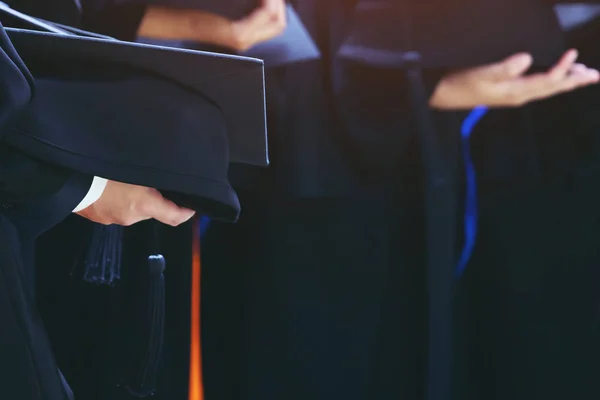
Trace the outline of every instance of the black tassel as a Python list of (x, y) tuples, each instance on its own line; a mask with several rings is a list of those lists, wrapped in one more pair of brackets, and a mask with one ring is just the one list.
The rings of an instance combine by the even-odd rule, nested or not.
[(84, 262), (84, 268), (83, 279), (87, 282), (99, 285), (112, 285), (121, 278), (122, 240), (123, 242), (123, 227), (116, 225), (105, 226), (100, 224), (94, 224), (92, 228), (90, 244)]
[(132, 335), (129, 339), (128, 343), (134, 346), (131, 365), (124, 386), (131, 395), (140, 398), (146, 398), (154, 395), (156, 391), (160, 361), (163, 343), (165, 312), (165, 290), (164, 273), (166, 266), (165, 258), (161, 255), (153, 255), (148, 258), (148, 267), (145, 273), (140, 273), (137, 279), (137, 290), (134, 297), (130, 319), (132, 329), (130, 331)]

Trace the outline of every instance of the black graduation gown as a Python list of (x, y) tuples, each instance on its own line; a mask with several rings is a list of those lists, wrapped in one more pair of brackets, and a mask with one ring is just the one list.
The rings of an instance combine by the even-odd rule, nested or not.
[[(600, 368), (599, 296), (597, 291), (600, 235), (598, 200), (599, 169), (598, 118), (595, 111), (600, 89), (593, 87), (530, 106), (518, 113), (498, 113), (483, 121), (473, 141), (480, 173), (481, 229), (477, 250), (461, 285), (458, 305), (465, 375), (459, 394), (469, 398), (514, 399), (545, 398), (597, 398), (600, 394), (596, 381)], [(598, 53), (593, 44), (597, 37), (598, 21), (571, 32), (569, 45), (580, 49), (582, 62), (598, 68)], [(511, 149), (509, 160), (490, 150), (500, 147)]]
[[(36, 309), (31, 284), (31, 255), (35, 237), (68, 215), (87, 192), (93, 178), (41, 162), (8, 146), (4, 141), (4, 124), (31, 100), (34, 86), (32, 77), (14, 49), (0, 23), (0, 77), (2, 89), (0, 100), (0, 200), (2, 207), (0, 215), (0, 319), (2, 326), (0, 337), (0, 382), (3, 398), (12, 399), (66, 400), (70, 390), (64, 382), (57, 365), (41, 319)], [(42, 219), (26, 222), (16, 216), (19, 211), (46, 209)]]
[[(118, 357), (113, 354), (115, 342), (109, 339), (111, 328), (123, 329), (122, 321), (115, 321), (115, 304), (128, 303), (112, 289), (88, 284), (75, 277), (90, 244), (90, 233), (94, 224), (66, 212), (56, 226), (39, 236), (35, 244), (35, 274), (31, 270), (27, 283), (33, 287), (40, 313), (45, 322), (58, 361), (77, 398), (89, 400), (109, 398), (116, 400), (116, 396), (128, 397), (123, 392), (113, 393), (114, 381), (111, 373)], [(166, 286), (166, 327), (159, 393), (164, 393), (171, 399), (187, 397), (187, 368), (189, 351), (187, 346), (171, 346), (181, 343), (181, 335), (189, 332), (189, 309), (191, 269), (191, 237), (192, 221), (177, 228), (171, 228), (155, 222), (147, 222), (125, 229), (123, 263), (127, 269), (146, 265), (149, 254), (160, 253), (167, 259)], [(141, 3), (116, 4), (110, 1), (36, 0), (9, 0), (8, 4), (14, 9), (45, 20), (108, 34), (120, 39), (133, 41), (146, 6)], [(126, 285), (120, 288), (125, 293), (135, 279), (128, 278)], [(28, 243), (30, 254), (26, 255), (33, 260), (34, 244)]]
[[(333, 112), (331, 86), (344, 76), (315, 62), (269, 71), (273, 169), (263, 172), (248, 168), (232, 171), (232, 178), (239, 177), (244, 212), (237, 227), (215, 224), (203, 244), (203, 320), (206, 399), (328, 399), (332, 398), (421, 399), (425, 385), (425, 287), (420, 164), (412, 134), (397, 135), (397, 131), (412, 132), (405, 119), (393, 117), (409, 100), (394, 97), (404, 91), (402, 72), (345, 66), (346, 89), (361, 103), (353, 107), (369, 113), (368, 117), (346, 113), (338, 120), (329, 117)], [(591, 135), (573, 127), (566, 97), (518, 110), (495, 112), (479, 127), (472, 142), (480, 180), (481, 226), (477, 252), (457, 290), (457, 357), (454, 398), (499, 398), (564, 397), (567, 390), (582, 397), (597, 397), (592, 378), (597, 372), (595, 274), (596, 222), (593, 163), (594, 152), (587, 144)], [(326, 55), (324, 65), (331, 66), (333, 49), (343, 36), (344, 10), (328, 13), (328, 2), (302, 2), (296, 6)], [(384, 94), (394, 92), (393, 100)]]
[[(106, 389), (112, 390), (115, 382), (111, 374), (116, 358), (107, 350), (114, 350), (113, 346), (108, 346), (110, 329), (113, 325), (111, 296), (107, 294), (108, 290), (95, 290), (91, 286), (83, 287), (79, 281), (70, 277), (69, 272), (80, 255), (77, 250), (89, 243), (82, 243), (85, 237), (80, 236), (77, 224), (83, 222), (74, 220), (72, 226), (66, 225), (66, 230), (59, 230), (49, 234), (50, 240), (42, 242), (41, 250), (38, 254), (41, 279), (38, 279), (38, 300), (43, 307), (45, 316), (49, 322), (51, 336), (61, 364), (65, 366), (66, 376), (73, 382), (78, 396), (87, 399), (105, 396), (112, 399), (117, 397), (105, 394)], [(137, 265), (146, 265), (149, 254), (163, 251), (162, 244), (156, 247), (152, 244), (154, 237), (152, 228), (142, 224), (139, 228), (130, 230), (130, 235), (135, 246), (127, 251), (124, 263), (133, 267), (128, 270), (134, 271)], [(189, 312), (185, 312), (185, 302), (178, 301), (178, 295), (188, 299), (187, 292), (189, 285), (189, 262), (178, 269), (176, 262), (170, 264), (176, 277), (181, 276), (182, 283), (175, 285), (175, 290), (168, 291), (171, 295), (167, 307), (174, 310), (168, 313), (170, 320), (167, 325), (177, 325), (178, 320), (189, 321)], [(190, 235), (177, 236), (172, 229), (164, 247), (179, 248), (180, 252), (164, 249), (163, 253), (170, 260), (180, 258), (189, 258), (191, 246), (191, 239)], [(187, 385), (186, 374), (167, 367), (166, 380), (170, 386), (181, 387), (183, 392)], [(210, 158), (227, 167), (226, 147), (211, 147)], [(178, 358), (177, 349), (170, 351), (167, 345), (165, 353), (168, 357)], [(187, 348), (183, 354), (184, 361), (177, 364), (187, 366)], [(157, 98), (167, 98), (175, 102), (176, 98), (158, 95)], [(69, 215), (75, 204), (60, 217)], [(208, 146), (198, 144), (199, 152)], [(214, 145), (225, 143), (216, 138)], [(167, 342), (174, 342), (176, 334), (182, 330), (178, 329), (175, 336)], [(62, 237), (54, 236), (58, 233), (68, 233)], [(181, 130), (186, 133), (190, 131), (188, 127)], [(180, 111), (186, 107), (174, 107)], [(196, 109), (193, 115), (200, 116)], [(167, 396), (171, 396), (172, 391), (168, 391)], [(140, 230), (145, 234), (140, 236)], [(83, 198), (84, 191), (79, 198)]]
[[(207, 399), (423, 399), (425, 384), (426, 319), (423, 223), (420, 166), (410, 124), (398, 115), (404, 100), (396, 96), (405, 92), (403, 71), (379, 71), (347, 65), (330, 75), (328, 51), (331, 28), (334, 39), (343, 29), (343, 11), (327, 13), (328, 1), (300, 2), (297, 7), (325, 55), (325, 68), (314, 63), (270, 71), (269, 80), (278, 90), (270, 90), (272, 169), (240, 184), (243, 213), (237, 226), (213, 225), (204, 242), (203, 328), (207, 343), (220, 345), (204, 347)], [(579, 124), (576, 99), (583, 94), (573, 94), (514, 110), (492, 111), (474, 133), (472, 149), (478, 173), (480, 208), (480, 229), (476, 253), (455, 291), (454, 385), (448, 399), (597, 397), (598, 351), (598, 203), (595, 132)], [(331, 86), (343, 79), (346, 94), (353, 94), (355, 114), (347, 113), (335, 120)]]

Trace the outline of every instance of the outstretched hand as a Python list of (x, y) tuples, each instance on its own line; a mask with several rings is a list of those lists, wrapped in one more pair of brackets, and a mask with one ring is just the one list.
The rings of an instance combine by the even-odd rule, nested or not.
[(144, 220), (155, 219), (168, 225), (175, 226), (182, 224), (192, 218), (195, 212), (178, 206), (174, 203), (166, 199), (155, 189), (112, 181), (108, 181), (103, 193), (99, 200), (90, 206), (76, 213), (79, 215), (94, 222), (106, 225), (115, 224), (125, 226), (129, 226)]
[(434, 93), (430, 99), (430, 105), (435, 108), (448, 110), (469, 109), (481, 105), (492, 107), (517, 107), (533, 101), (547, 98), (599, 82), (600, 78), (599, 72), (576, 62), (578, 55), (577, 50), (569, 50), (562, 57), (557, 64), (547, 72), (525, 75), (534, 62), (530, 54), (523, 53), (514, 55), (498, 63), (462, 70), (448, 74), (440, 81)]

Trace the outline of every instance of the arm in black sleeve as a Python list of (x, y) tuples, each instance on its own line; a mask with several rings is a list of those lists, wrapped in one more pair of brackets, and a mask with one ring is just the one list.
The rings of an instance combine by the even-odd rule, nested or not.
[(93, 178), (52, 165), (44, 163), (12, 148), (4, 143), (4, 127), (7, 121), (14, 117), (17, 112), (27, 107), (34, 93), (34, 81), (26, 67), (14, 49), (3, 28), (0, 23), (0, 201), (4, 209), (17, 205), (27, 203), (32, 204), (39, 200), (59, 196), (61, 200), (61, 218), (67, 217), (62, 207), (74, 209), (85, 196)]
[[(54, 195), (64, 188), (69, 182), (74, 183), (72, 179), (79, 174), (64, 168), (48, 164), (33, 158), (20, 151), (11, 148), (5, 145), (0, 145), (0, 202), (6, 206), (31, 202), (37, 199)], [(69, 203), (73, 203), (71, 209), (75, 208), (84, 197), (91, 183), (92, 177), (80, 177), (74, 179), (84, 184), (81, 197), (74, 199), (65, 199)]]
[(0, 148), (0, 212), (6, 215), (13, 223), (24, 237), (34, 238), (57, 224), (71, 214), (88, 192), (92, 183), (93, 177), (74, 171), (51, 165), (30, 157), (22, 152), (6, 147)]

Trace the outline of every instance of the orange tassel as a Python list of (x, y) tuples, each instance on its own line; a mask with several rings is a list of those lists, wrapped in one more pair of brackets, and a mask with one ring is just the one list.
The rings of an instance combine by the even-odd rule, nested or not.
[(200, 330), (201, 280), (200, 234), (199, 225), (199, 219), (196, 219), (193, 225), (192, 265), (192, 284), (191, 307), (191, 331), (190, 354), (189, 400), (204, 400), (204, 393), (202, 375), (201, 335)]

